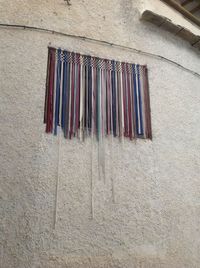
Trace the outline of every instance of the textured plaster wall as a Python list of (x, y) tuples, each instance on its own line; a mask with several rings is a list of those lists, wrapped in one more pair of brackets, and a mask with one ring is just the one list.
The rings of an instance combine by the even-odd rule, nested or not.
[[(168, 63), (150, 57), (138, 55), (133, 52), (81, 40), (32, 31), (0, 28), (0, 178), (1, 182), (0, 193), (0, 251), (0, 268), (7, 268), (112, 268), (200, 268), (200, 154), (200, 79)], [(123, 146), (117, 140), (113, 140), (113, 157), (111, 140), (105, 140), (106, 180), (98, 178), (97, 143), (91, 151), (91, 139), (83, 143), (76, 140), (68, 141), (61, 139), (60, 159), (58, 162), (58, 138), (44, 134), (43, 111), (46, 71), (47, 49), (49, 42), (53, 45), (97, 56), (148, 64), (152, 115), (153, 141), (125, 141)], [(92, 0), (72, 0), (70, 8), (63, 0), (52, 1), (26, 0), (6, 1), (0, 0), (0, 23), (23, 24), (47, 28), (109, 41), (163, 55), (199, 73), (200, 67), (199, 53), (182, 40), (147, 23), (139, 21), (139, 13), (144, 1), (118, 0), (102, 1)], [(59, 169), (58, 208), (56, 230), (53, 229), (55, 200), (56, 178)], [(91, 219), (91, 153), (93, 157), (94, 207), (94, 220)], [(116, 202), (113, 204), (111, 181), (113, 173)]]

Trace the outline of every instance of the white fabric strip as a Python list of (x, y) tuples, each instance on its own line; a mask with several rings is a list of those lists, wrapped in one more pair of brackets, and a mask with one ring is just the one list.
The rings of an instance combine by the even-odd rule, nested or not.
[[(61, 63), (61, 70), (60, 85), (60, 100), (59, 113), (59, 117), (61, 123), (62, 111), (62, 98), (63, 84), (63, 60)], [(61, 127), (61, 124), (60, 125)]]
[(82, 126), (83, 114), (83, 99), (82, 101), (83, 95), (83, 83), (82, 70), (83, 66), (82, 68), (82, 63), (80, 66), (80, 111), (79, 115), (80, 129), (80, 139), (82, 142), (83, 138), (83, 130)]
[(139, 87), (138, 75), (137, 66), (135, 66), (136, 78), (136, 91), (137, 105), (138, 120), (138, 131), (140, 135), (141, 133), (141, 129), (140, 114), (140, 109), (139, 96), (139, 92), (138, 85)]

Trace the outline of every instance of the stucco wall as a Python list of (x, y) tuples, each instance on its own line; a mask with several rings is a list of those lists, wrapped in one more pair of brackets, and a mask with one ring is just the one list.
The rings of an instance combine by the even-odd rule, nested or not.
[[(1, 252), (0, 268), (73, 268), (77, 267), (148, 268), (152, 267), (179, 268), (200, 268), (200, 154), (200, 78), (184, 71), (173, 65), (154, 58), (140, 55), (130, 50), (124, 50), (95, 43), (62, 36), (26, 30), (0, 28), (0, 159), (1, 186), (0, 191), (1, 224), (0, 230)], [(76, 140), (68, 141), (61, 139), (60, 159), (58, 164), (58, 138), (44, 133), (43, 112), (46, 72), (47, 48), (49, 43), (72, 50), (107, 58), (113, 58), (148, 65), (152, 116), (153, 141), (125, 142), (123, 147), (117, 140), (113, 140), (113, 160), (111, 156), (112, 147), (110, 139), (105, 141), (106, 180), (98, 180), (97, 143), (93, 147), (94, 219), (91, 219), (91, 139), (83, 143)], [(26, 0), (6, 1), (0, 0), (0, 22), (36, 26), (99, 39), (140, 49), (165, 56), (197, 72), (200, 70), (199, 53), (182, 40), (152, 25), (139, 20), (140, 9), (143, 5), (143, 1), (119, 0), (102, 1), (92, 0), (72, 0), (70, 8), (63, 0), (52, 1)], [(59, 186), (57, 224), (53, 230), (56, 179), (59, 163)], [(116, 203), (112, 203), (111, 182), (112, 173), (114, 178)]]

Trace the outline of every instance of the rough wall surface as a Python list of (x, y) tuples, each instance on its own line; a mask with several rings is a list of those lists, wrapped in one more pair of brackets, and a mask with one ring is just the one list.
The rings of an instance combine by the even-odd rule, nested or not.
[[(133, 52), (73, 38), (26, 30), (0, 28), (0, 148), (0, 177), (1, 181), (0, 196), (1, 221), (0, 228), (0, 268), (98, 268), (102, 267), (113, 268), (200, 268), (200, 158), (199, 154), (200, 150), (200, 79), (168, 63), (150, 57), (139, 55)], [(58, 149), (58, 138), (44, 134), (43, 115), (47, 53), (49, 43), (72, 50), (108, 58), (148, 64), (151, 100), (153, 141), (125, 141), (124, 146), (114, 139), (113, 144), (109, 138), (105, 143), (106, 179), (98, 179), (97, 143), (91, 151), (91, 139), (83, 143), (76, 140), (68, 141), (61, 139), (60, 153)], [(144, 1), (118, 0), (102, 1), (92, 0), (72, 0), (70, 8), (63, 0), (0, 1), (0, 23), (23, 24), (57, 30), (67, 33), (91, 37), (133, 47), (165, 56), (199, 73), (200, 67), (199, 54), (186, 43), (180, 39), (160, 30), (153, 25), (139, 21), (139, 11)], [(93, 156), (94, 208), (94, 220), (91, 219), (91, 152)], [(57, 223), (53, 230), (54, 216), (56, 180), (59, 173), (59, 180)], [(111, 183), (114, 177), (115, 203), (112, 202)]]

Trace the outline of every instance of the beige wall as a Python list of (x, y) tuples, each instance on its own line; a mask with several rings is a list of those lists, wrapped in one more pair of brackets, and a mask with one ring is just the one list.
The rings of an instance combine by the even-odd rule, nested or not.
[[(200, 156), (200, 111), (199, 107), (200, 97), (200, 78), (182, 70), (171, 64), (151, 57), (140, 55), (130, 50), (121, 49), (68, 37), (27, 30), (0, 28), (0, 123), (0, 173), (1, 177), (0, 198), (1, 217), (0, 240), (1, 252), (0, 268), (56, 268), (95, 267), (131, 268), (135, 267), (196, 268), (200, 266), (199, 252), (200, 248), (199, 222), (200, 212)], [(43, 116), (43, 109), (46, 73), (47, 47), (49, 43), (71, 50), (103, 57), (148, 64), (152, 114), (153, 142), (141, 140), (136, 142), (125, 141), (124, 146), (115, 139), (113, 143), (113, 159), (111, 155), (112, 147), (110, 139), (105, 140), (106, 180), (98, 180), (97, 143), (93, 147), (94, 219), (91, 219), (91, 139), (83, 143), (76, 140), (68, 141), (61, 139), (60, 157), (58, 162), (58, 138), (44, 133)], [(0, 0), (0, 23), (20, 24), (46, 28), (72, 34), (96, 38), (162, 55), (199, 73), (200, 68), (199, 53), (182, 40), (152, 25), (139, 20), (140, 12), (144, 1), (118, 0), (102, 1), (72, 0), (70, 8), (63, 0), (51, 1), (28, 0), (6, 1)], [(59, 174), (58, 215), (56, 229), (53, 228), (56, 176), (59, 163)], [(112, 202), (111, 179), (113, 173), (116, 203)]]

